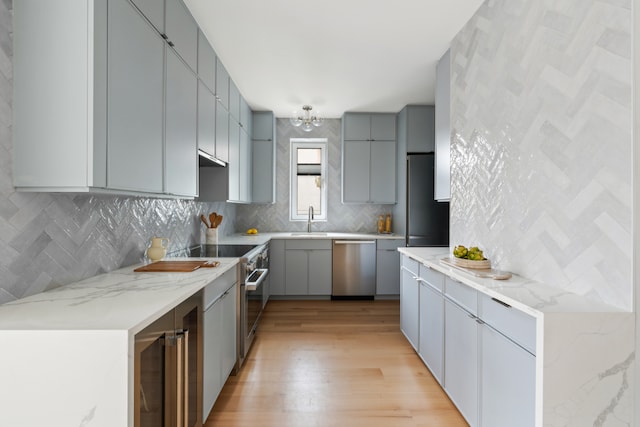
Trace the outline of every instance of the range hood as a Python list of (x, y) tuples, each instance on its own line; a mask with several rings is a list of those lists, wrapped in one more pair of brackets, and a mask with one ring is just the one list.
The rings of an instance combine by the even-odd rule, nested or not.
[(199, 166), (204, 167), (226, 167), (227, 163), (221, 160), (214, 157), (200, 149), (198, 149)]

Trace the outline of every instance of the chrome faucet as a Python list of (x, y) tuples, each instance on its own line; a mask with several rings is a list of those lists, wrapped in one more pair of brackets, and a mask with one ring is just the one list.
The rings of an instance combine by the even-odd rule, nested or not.
[(314, 210), (312, 204), (311, 206), (310, 204), (308, 213), (307, 232), (310, 233), (311, 233), (311, 225), (312, 221), (314, 218)]

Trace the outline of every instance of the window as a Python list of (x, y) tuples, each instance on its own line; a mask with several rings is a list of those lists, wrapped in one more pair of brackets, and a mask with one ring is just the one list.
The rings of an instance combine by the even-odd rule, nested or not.
[(308, 220), (309, 206), (313, 207), (315, 220), (327, 221), (327, 138), (291, 138), (291, 144), (290, 217), (290, 221), (304, 221)]

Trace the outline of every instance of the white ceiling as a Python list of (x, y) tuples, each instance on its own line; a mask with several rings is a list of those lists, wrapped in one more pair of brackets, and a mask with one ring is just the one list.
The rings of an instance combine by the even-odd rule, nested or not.
[(481, 5), (482, 0), (323, 0), (316, 3), (288, 0), (184, 0), (245, 98), (254, 110), (273, 110), (277, 117), (287, 117), (304, 104), (310, 104), (326, 118), (340, 118), (345, 111), (398, 112), (406, 104), (433, 104), (434, 98), (435, 65), (453, 38)]

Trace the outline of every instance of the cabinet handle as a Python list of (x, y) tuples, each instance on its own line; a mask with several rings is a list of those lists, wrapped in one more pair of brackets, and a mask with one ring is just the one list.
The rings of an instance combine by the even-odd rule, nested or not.
[(168, 39), (168, 36), (165, 34), (161, 34), (161, 37), (166, 40)]
[(176, 45), (172, 42), (170, 41), (168, 42), (169, 46), (173, 47)]
[(481, 325), (485, 324), (485, 323), (482, 319), (478, 318), (475, 319), (477, 324)]
[(510, 305), (495, 298), (490, 298), (494, 301), (501, 305), (502, 305), (507, 308), (511, 308), (511, 305)]

